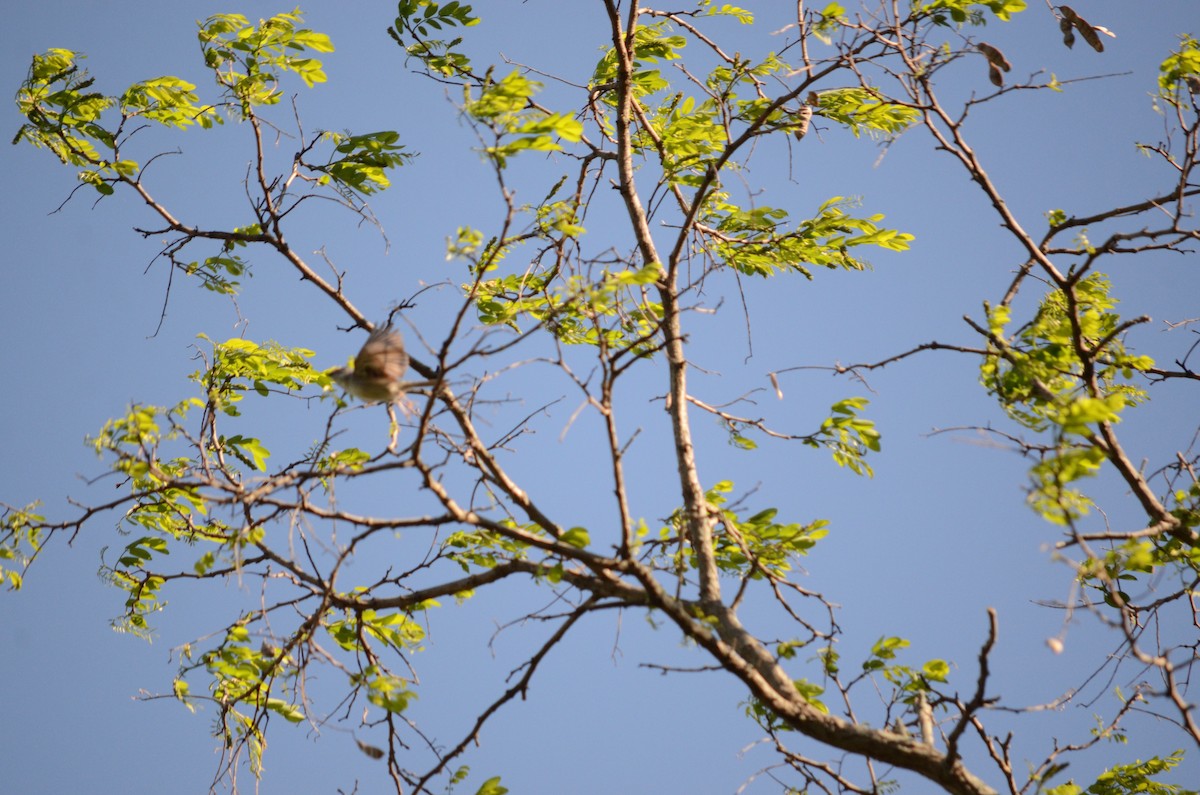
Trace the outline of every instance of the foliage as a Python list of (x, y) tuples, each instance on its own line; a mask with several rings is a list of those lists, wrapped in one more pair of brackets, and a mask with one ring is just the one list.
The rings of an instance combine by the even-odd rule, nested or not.
[(1186, 789), (1182, 787), (1153, 780), (1153, 778), (1176, 767), (1182, 760), (1183, 752), (1177, 751), (1164, 758), (1155, 757), (1145, 761), (1140, 761), (1114, 767), (1106, 771), (1091, 785), (1084, 789), (1072, 783), (1067, 783), (1045, 790), (1047, 795), (1118, 795), (1127, 795), (1133, 793), (1147, 793), (1151, 795), (1195, 795), (1195, 790)]
[[(1088, 608), (1119, 634), (1122, 652), (1158, 677), (1137, 694), (1200, 745), (1186, 680), (1195, 642), (1145, 634), (1146, 614), (1191, 609), (1200, 568), (1200, 492), (1193, 451), (1147, 475), (1127, 454), (1116, 427), (1149, 399), (1154, 380), (1197, 381), (1185, 358), (1167, 370), (1126, 340), (1146, 318), (1123, 319), (1101, 262), (1154, 250), (1184, 251), (1199, 237), (1184, 199), (1196, 196), (1197, 105), (1185, 96), (1200, 72), (1200, 49), (1190, 36), (1160, 65), (1158, 105), (1173, 112), (1179, 141), (1142, 147), (1174, 168), (1159, 195), (1086, 215), (1051, 209), (1039, 240), (1012, 213), (966, 138), (969, 101), (956, 116), (937, 91), (968, 59), (984, 56), (1001, 101), (1005, 56), (973, 38), (986, 23), (1015, 21), (1024, 0), (917, 0), (852, 14), (840, 3), (800, 12), (790, 44), (754, 57), (727, 51), (701, 25), (755, 24), (750, 10), (703, 1), (690, 12), (600, 6), (610, 27), (591, 75), (548, 93), (529, 68), (475, 68), (466, 36), (481, 18), (462, 3), (400, 0), (389, 35), (428, 78), (461, 86), (460, 112), (497, 184), (502, 211), (487, 230), (458, 223), (447, 245), (461, 302), (438, 336), (434, 365), (412, 360), (422, 380), (389, 412), (388, 434), (338, 448), (352, 416), (308, 347), (205, 336), (193, 394), (167, 406), (133, 404), (88, 441), (120, 483), (120, 496), (64, 520), (47, 519), (36, 504), (5, 508), (0, 531), (0, 572), (14, 591), (51, 535), (77, 531), (98, 512), (120, 512), (121, 546), (100, 572), (126, 599), (115, 628), (148, 637), (179, 581), (261, 580), (261, 598), (186, 652), (171, 692), (183, 705), (213, 704), (225, 777), (244, 764), (260, 775), (270, 716), (318, 725), (360, 697), (368, 706), (360, 727), (384, 738), (358, 747), (386, 763), (397, 792), (461, 785), (468, 771), (452, 767), (494, 712), (525, 692), (541, 661), (582, 617), (605, 609), (635, 610), (674, 627), (698, 656), (746, 686), (746, 714), (770, 739), (797, 787), (840, 792), (884, 791), (875, 763), (949, 792), (983, 795), (1002, 777), (1015, 793), (1046, 782), (1088, 744), (1054, 745), (1019, 788), (1007, 738), (983, 726), (1000, 697), (988, 694), (995, 613), (975, 671), (962, 676), (940, 655), (906, 665), (907, 639), (889, 634), (872, 644), (858, 667), (844, 665), (835, 601), (804, 587), (801, 562), (832, 528), (829, 518), (785, 516), (733, 487), (740, 456), (787, 441), (829, 452), (838, 468), (870, 478), (883, 436), (858, 395), (805, 415), (798, 430), (710, 403), (687, 381), (696, 348), (689, 335), (708, 295), (736, 295), (743, 279), (868, 278), (866, 252), (906, 252), (915, 237), (832, 190), (809, 217), (758, 201), (750, 161), (817, 144), (814, 128), (851, 146), (921, 133), (962, 166), (1027, 256), (1010, 287), (963, 344), (928, 343), (879, 362), (831, 368), (858, 376), (923, 350), (950, 350), (978, 361), (981, 381), (1015, 431), (987, 428), (1030, 459), (1030, 506), (1061, 535), (1057, 548)], [(216, 14), (199, 24), (201, 52), (215, 89), (210, 97), (176, 76), (140, 81), (117, 95), (98, 93), (75, 52), (55, 48), (36, 56), (15, 100), (25, 120), (15, 139), (50, 151), (103, 197), (130, 190), (156, 214), (171, 268), (216, 295), (237, 296), (258, 255), (275, 255), (352, 327), (371, 327), (343, 275), (323, 277), (283, 234), (300, 203), (322, 197), (373, 223), (367, 199), (386, 191), (413, 157), (398, 131), (297, 133), (292, 160), (278, 170), (263, 153), (264, 130), (287, 124), (278, 107), (296, 82), (312, 90), (328, 80), (318, 53), (334, 52), (328, 36), (303, 28), (299, 9), (253, 23), (239, 14)], [(550, 591), (564, 612), (526, 615), (557, 626), (457, 745), (426, 744), (414, 718), (428, 621), (448, 595), (460, 603), (507, 579)], [(506, 452), (539, 426), (534, 412), (498, 438), (483, 430), (493, 382), (522, 366), (503, 357), (532, 340), (600, 422), (616, 517), (558, 518), (538, 500), (544, 484), (521, 481)], [(146, 166), (125, 156), (139, 124), (212, 130), (229, 118), (252, 137), (248, 217), (230, 227), (185, 224), (154, 194)], [(657, 382), (644, 401), (662, 401), (678, 485), (663, 519), (633, 499), (625, 390), (632, 372)], [(1053, 794), (1184, 791), (1152, 779), (1180, 763), (1181, 754), (1112, 767), (1085, 791), (1071, 782), (1045, 791)], [(1079, 485), (1102, 474), (1118, 479), (1142, 517), (1130, 529), (1091, 528), (1100, 500)], [(403, 475), (430, 500), (427, 512), (393, 491), (394, 516), (361, 512), (339, 494)], [(303, 401), (311, 411), (287, 431), (306, 438), (307, 453), (290, 461), (257, 422), (259, 412)], [(422, 540), (422, 553), (368, 575), (347, 565), (388, 543), (403, 545), (402, 530)], [(714, 455), (694, 441), (692, 417), (713, 416), (734, 452)], [(766, 603), (791, 629), (772, 639), (751, 629), (747, 601)], [(553, 169), (540, 201), (519, 204), (508, 182), (519, 167), (540, 179)], [(1103, 30), (1061, 5), (1050, 10), (1063, 32), (1093, 40)], [(330, 705), (305, 687), (306, 675), (324, 664), (339, 694)], [(471, 316), (502, 341), (484, 345), (465, 330)], [(813, 740), (828, 746), (834, 763), (808, 757)], [(219, 249), (202, 259), (183, 255), (197, 241)], [(721, 472), (705, 489), (697, 457)], [(789, 749), (785, 735), (806, 737), (804, 755)], [(1114, 735), (1131, 699), (1101, 734)], [(508, 791), (492, 776), (477, 792)], [(974, 743), (970, 768), (960, 748)]]

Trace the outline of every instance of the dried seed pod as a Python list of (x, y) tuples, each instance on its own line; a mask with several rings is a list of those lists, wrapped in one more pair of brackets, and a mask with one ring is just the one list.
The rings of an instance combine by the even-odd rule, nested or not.
[(1115, 37), (1107, 28), (1093, 26), (1080, 16), (1069, 6), (1061, 5), (1057, 8), (1061, 15), (1060, 26), (1066, 46), (1071, 47), (1074, 42), (1073, 27), (1096, 52), (1104, 52), (1103, 44), (1097, 35), (1097, 31), (1102, 31), (1107, 35)]
[(1063, 42), (1068, 48), (1072, 48), (1075, 41), (1072, 21), (1064, 16), (1059, 22), (1060, 29), (1063, 35)]
[(1104, 49), (1103, 44), (1093, 28), (1090, 24), (1086, 22), (1083, 18), (1076, 16), (1072, 23), (1087, 43), (1097, 52), (1103, 53)]
[(784, 395), (781, 389), (776, 373), (772, 372), (768, 374), (778, 399), (783, 401)]
[(813, 113), (813, 108), (807, 105), (802, 105), (796, 113), (792, 130), (795, 137), (798, 141), (803, 139), (808, 131)]
[(373, 759), (381, 759), (384, 755), (384, 751), (381, 749), (367, 744), (361, 741), (356, 739), (357, 746), (366, 755)]
[(1003, 87), (1004, 82), (1003, 80), (1003, 76), (999, 68), (993, 63), (989, 63), (989, 79), (992, 84), (998, 87)]
[(991, 45), (984, 42), (980, 42), (976, 44), (977, 49), (988, 59), (989, 63), (1001, 69), (1005, 72), (1011, 71), (1011, 64), (1000, 50)]

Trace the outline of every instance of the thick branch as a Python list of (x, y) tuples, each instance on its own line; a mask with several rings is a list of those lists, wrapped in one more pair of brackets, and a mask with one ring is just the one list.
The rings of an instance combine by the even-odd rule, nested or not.
[[(704, 602), (720, 602), (720, 592), (716, 564), (712, 552), (712, 521), (697, 470), (687, 407), (687, 366), (676, 286), (677, 262), (672, 261), (659, 281), (658, 286), (663, 312), (663, 327), (669, 372), (669, 387), (667, 407), (671, 419), (687, 535), (697, 560), (701, 597)], [(633, 55), (631, 51), (638, 14), (638, 2), (629, 3), (627, 27), (623, 28), (615, 0), (605, 0), (618, 62), (616, 132), (621, 193), (637, 239), (639, 251), (646, 263), (662, 263), (651, 236), (647, 216), (634, 183), (632, 130), (633, 80)]]

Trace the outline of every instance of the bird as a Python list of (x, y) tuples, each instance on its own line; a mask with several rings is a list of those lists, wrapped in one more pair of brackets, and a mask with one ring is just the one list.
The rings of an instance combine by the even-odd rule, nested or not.
[(429, 382), (405, 382), (401, 380), (409, 366), (409, 357), (405, 349), (402, 336), (389, 325), (374, 329), (354, 359), (351, 368), (337, 368), (329, 372), (330, 377), (350, 394), (366, 403), (389, 403), (398, 401), (409, 388), (425, 385)]

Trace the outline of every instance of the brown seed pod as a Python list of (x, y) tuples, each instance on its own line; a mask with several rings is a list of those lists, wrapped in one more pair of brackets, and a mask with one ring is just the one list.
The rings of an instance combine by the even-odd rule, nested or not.
[(372, 759), (381, 759), (384, 755), (384, 751), (376, 747), (367, 744), (361, 741), (356, 739), (356, 743), (361, 751)]
[(813, 113), (812, 107), (803, 104), (795, 114), (795, 119), (792, 131), (797, 141), (802, 140), (808, 131)]
[(989, 63), (1001, 69), (1005, 72), (1011, 71), (1011, 64), (1000, 50), (991, 45), (984, 42), (980, 42), (976, 44), (977, 49), (988, 59)]
[(998, 87), (1003, 87), (1004, 82), (1002, 73), (995, 63), (989, 63), (989, 79), (991, 83)]
[(1073, 22), (1075, 27), (1087, 43), (1097, 52), (1104, 52), (1104, 46), (1096, 32), (1090, 24), (1086, 22), (1083, 18), (1076, 16)]
[(1059, 22), (1060, 30), (1063, 35), (1063, 42), (1068, 48), (1072, 48), (1075, 40), (1072, 21), (1064, 16)]

